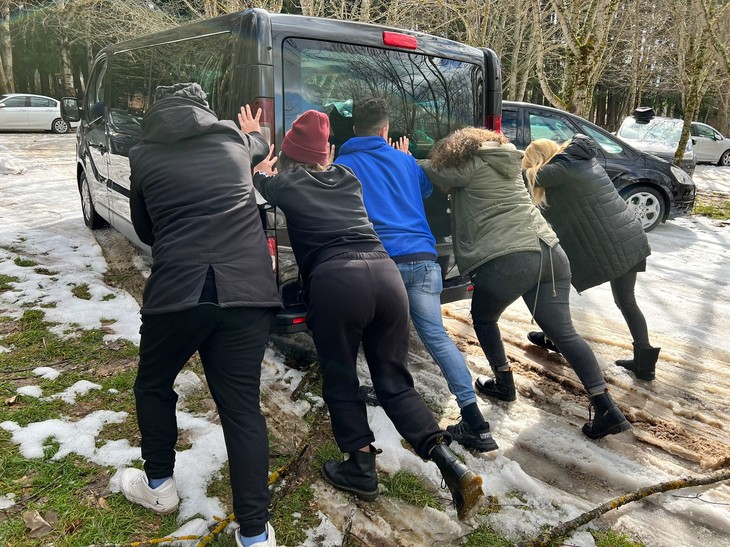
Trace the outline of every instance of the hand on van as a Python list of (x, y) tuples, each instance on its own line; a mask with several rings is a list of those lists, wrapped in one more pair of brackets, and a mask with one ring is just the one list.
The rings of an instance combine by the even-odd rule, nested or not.
[(396, 149), (409, 155), (412, 153), (409, 150), (409, 140), (407, 136), (403, 136), (394, 142), (389, 136), (388, 141), (389, 145)]
[(269, 152), (265, 159), (254, 167), (253, 172), (256, 173), (261, 173), (265, 174), (269, 176), (274, 176), (278, 174), (278, 170), (274, 167), (274, 163), (279, 159), (274, 154), (274, 147), (273, 143), (270, 147)]
[(254, 117), (249, 104), (241, 107), (238, 117), (239, 124), (241, 131), (245, 133), (260, 132), (261, 128), (259, 121), (262, 110), (258, 109)]

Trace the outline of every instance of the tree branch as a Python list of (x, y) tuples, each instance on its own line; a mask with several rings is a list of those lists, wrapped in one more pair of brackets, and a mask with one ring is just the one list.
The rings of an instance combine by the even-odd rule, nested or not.
[(561, 524), (542, 534), (538, 537), (525, 543), (523, 547), (546, 547), (557, 538), (565, 536), (579, 527), (612, 510), (634, 501), (640, 500), (654, 494), (688, 487), (712, 484), (730, 479), (730, 469), (725, 469), (705, 477), (686, 478), (669, 481), (642, 488), (629, 494), (615, 498), (589, 511), (570, 521)]

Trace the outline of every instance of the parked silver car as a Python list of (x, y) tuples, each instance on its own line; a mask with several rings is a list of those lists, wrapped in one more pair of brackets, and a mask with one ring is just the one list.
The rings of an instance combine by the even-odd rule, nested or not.
[(51, 131), (55, 133), (67, 133), (71, 125), (62, 118), (59, 100), (49, 97), (31, 94), (16, 93), (0, 95), (0, 131)]
[(709, 125), (699, 122), (692, 122), (691, 127), (691, 134), (694, 141), (694, 148), (698, 162), (706, 162), (716, 164), (720, 166), (730, 167), (730, 138), (726, 138), (718, 131)]

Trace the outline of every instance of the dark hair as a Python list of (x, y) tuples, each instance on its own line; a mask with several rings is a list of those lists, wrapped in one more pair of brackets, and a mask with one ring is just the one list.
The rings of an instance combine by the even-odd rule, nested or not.
[(289, 157), (282, 151), (279, 154), (277, 163), (275, 165), (280, 170), (286, 170), (295, 169), (300, 166), (309, 171), (323, 171), (327, 169), (328, 166), (316, 164), (307, 164), (296, 161)]
[(384, 98), (372, 97), (356, 101), (353, 108), (353, 123), (356, 136), (370, 136), (375, 135), (384, 127), (388, 124), (390, 115), (390, 105)]

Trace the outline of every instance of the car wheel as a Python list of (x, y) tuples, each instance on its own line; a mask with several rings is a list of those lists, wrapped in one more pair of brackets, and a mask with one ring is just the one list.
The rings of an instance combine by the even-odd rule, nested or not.
[(664, 200), (659, 191), (647, 186), (638, 186), (621, 193), (628, 206), (635, 214), (642, 224), (642, 226), (646, 232), (653, 230), (664, 218), (666, 205)]
[(79, 188), (81, 200), (82, 212), (86, 226), (92, 230), (95, 230), (105, 226), (106, 222), (99, 216), (94, 207), (89, 185), (86, 175), (82, 173), (80, 181)]
[(718, 164), (720, 166), (730, 167), (730, 150), (726, 150), (719, 159)]
[(51, 128), (52, 132), (58, 134), (63, 134), (69, 132), (69, 124), (61, 118), (53, 120)]

